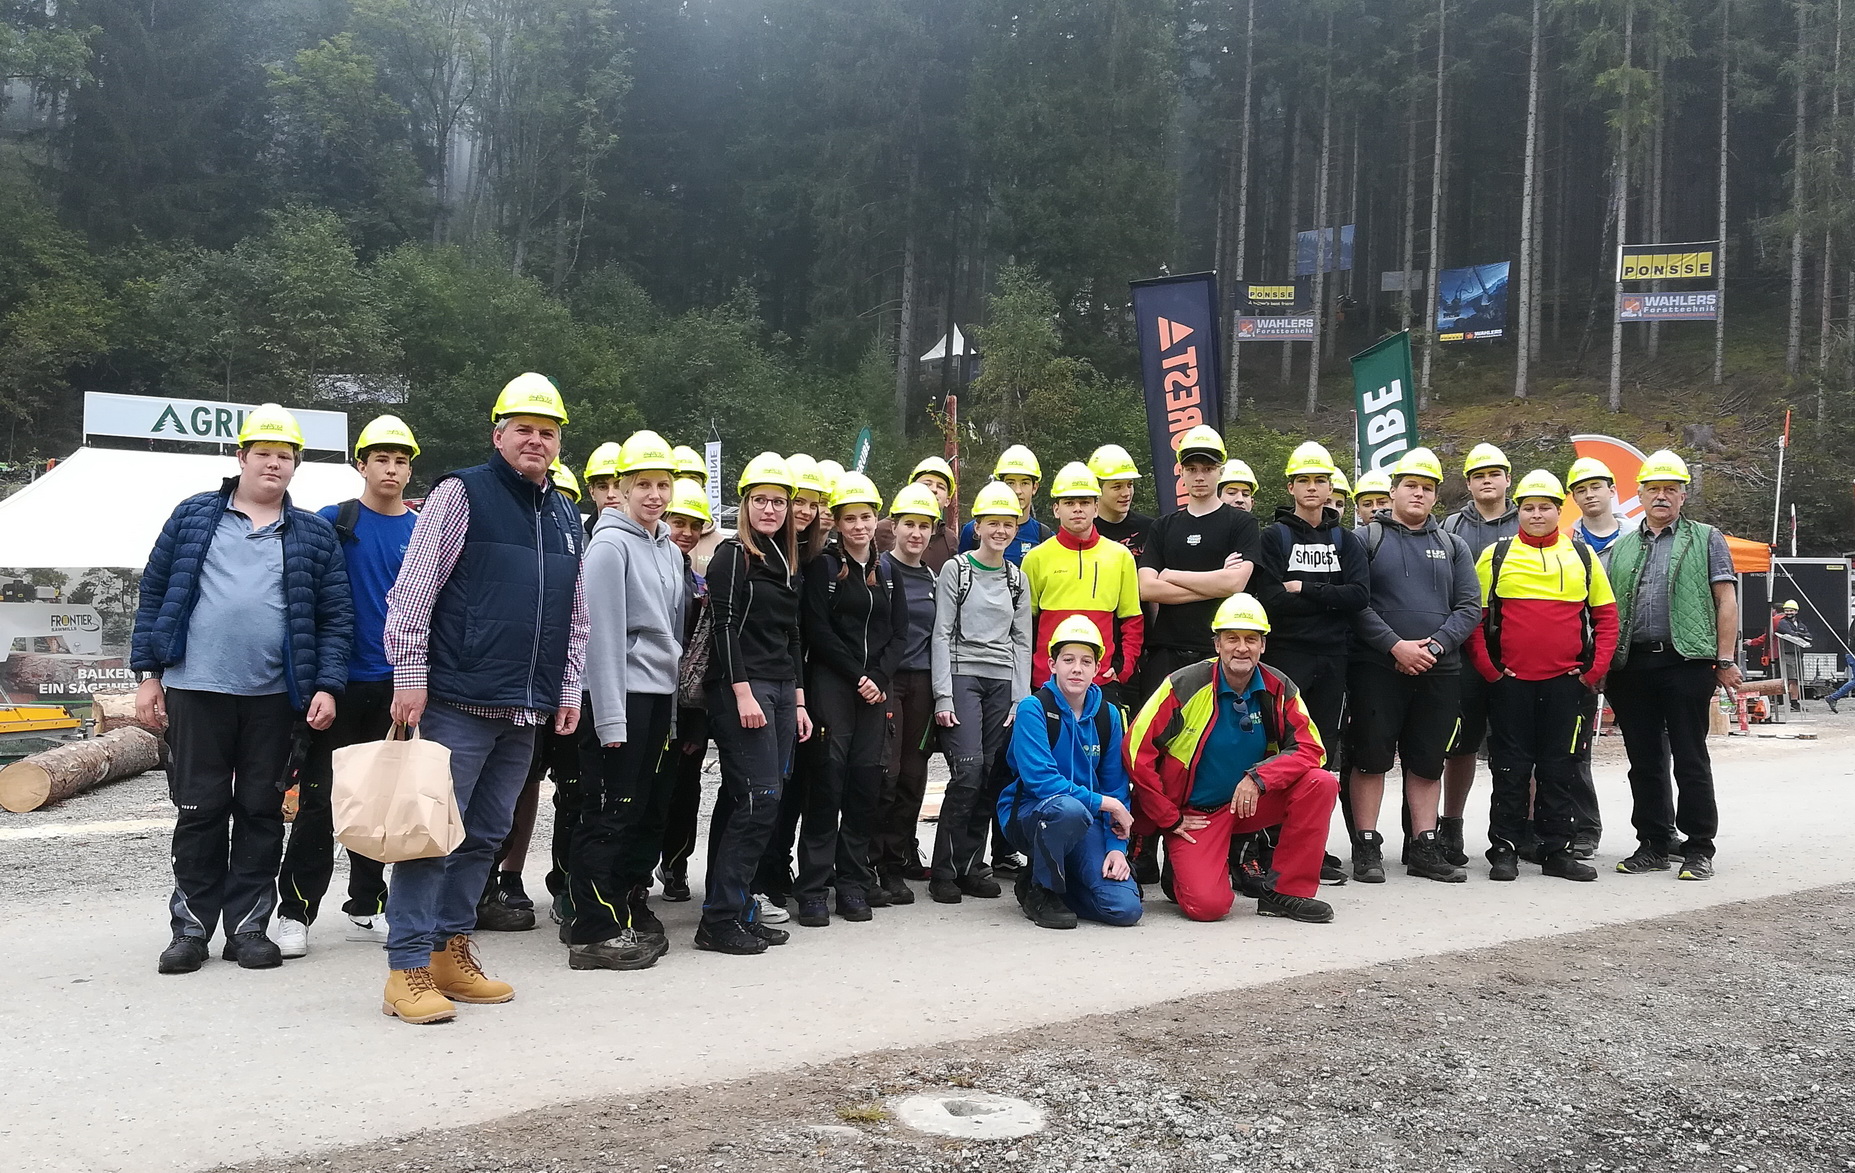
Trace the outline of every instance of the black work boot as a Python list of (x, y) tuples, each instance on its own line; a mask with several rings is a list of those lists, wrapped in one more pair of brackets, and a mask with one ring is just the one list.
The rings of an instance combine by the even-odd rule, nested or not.
[(1354, 879), (1361, 883), (1380, 884), (1387, 882), (1383, 857), (1383, 838), (1376, 830), (1355, 832), (1353, 837), (1352, 868)]
[(667, 950), (668, 940), (665, 926), (649, 907), (648, 898), (650, 889), (648, 885), (636, 885), (630, 889), (627, 901), (627, 909), (629, 916), (629, 927), (640, 940)]
[(887, 896), (891, 905), (912, 905), (917, 897), (908, 884), (904, 872), (897, 870), (888, 870), (881, 875), (881, 885)]
[(1065, 903), (1060, 894), (1033, 882), (1030, 886), (1031, 893), (1024, 909), (1026, 916), (1040, 927), (1051, 929), (1072, 929), (1078, 926), (1078, 916)]
[(158, 972), (164, 974), (189, 973), (199, 970), (209, 955), (208, 942), (204, 937), (176, 933), (167, 947), (159, 957)]
[(1436, 835), (1443, 859), (1454, 867), (1465, 867), (1468, 861), (1465, 849), (1464, 824), (1465, 820), (1460, 817), (1439, 817)]
[(537, 921), (533, 903), (523, 890), (519, 873), (493, 870), (477, 907), (477, 929), (483, 931), (506, 932), (520, 932), (535, 929)]
[(1486, 854), (1490, 866), (1489, 879), (1496, 881), (1515, 881), (1518, 876), (1518, 854), (1510, 844), (1499, 843), (1489, 848)]
[(1548, 852), (1544, 854), (1541, 867), (1544, 875), (1579, 882), (1593, 882), (1597, 877), (1596, 870), (1579, 859), (1573, 851), (1568, 849)]
[(771, 941), (757, 934), (739, 920), (733, 920), (718, 926), (704, 920), (695, 933), (694, 943), (697, 949), (735, 955), (755, 955), (765, 953)]
[(1433, 830), (1420, 833), (1408, 845), (1408, 855), (1407, 874), (1446, 883), (1466, 883), (1467, 876), (1462, 867), (1450, 864), (1443, 854), (1437, 832)]

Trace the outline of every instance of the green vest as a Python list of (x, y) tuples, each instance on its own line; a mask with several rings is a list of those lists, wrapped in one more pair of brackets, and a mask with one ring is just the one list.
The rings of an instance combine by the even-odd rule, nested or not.
[[(1670, 631), (1675, 649), (1683, 658), (1712, 661), (1718, 656), (1717, 611), (1710, 580), (1708, 551), (1713, 527), (1680, 517), (1676, 522), (1670, 559), (1669, 590)], [(1626, 663), (1634, 634), (1633, 624), (1637, 598), (1648, 562), (1650, 531), (1646, 523), (1614, 544), (1610, 575), (1617, 596), (1619, 643), (1612, 667), (1621, 667)]]

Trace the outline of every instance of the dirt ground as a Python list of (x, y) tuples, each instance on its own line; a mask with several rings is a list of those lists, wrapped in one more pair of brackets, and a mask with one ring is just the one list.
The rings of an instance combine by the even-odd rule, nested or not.
[[(1019, 1170), (1437, 1171), (1441, 1173), (1585, 1173), (1855, 1170), (1855, 888), (1845, 886), (1492, 949), (1324, 974), (954, 1045), (885, 1052), (736, 1083), (670, 1089), (631, 1100), (565, 1104), (476, 1127), (433, 1132), (305, 1158), (237, 1167), (249, 1173), (353, 1173), (640, 1170), (647, 1173)], [(950, 1141), (912, 1132), (891, 1117), (892, 1097), (938, 1088), (971, 1088), (1030, 1099), (1047, 1114), (1045, 1132), (1010, 1142)], [(826, 1029), (789, 998), (776, 1004), (797, 1030)]]

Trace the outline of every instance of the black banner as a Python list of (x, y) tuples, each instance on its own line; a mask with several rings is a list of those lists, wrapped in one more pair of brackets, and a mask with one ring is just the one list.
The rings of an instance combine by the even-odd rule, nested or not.
[(1173, 439), (1196, 425), (1221, 426), (1221, 365), (1215, 273), (1201, 273), (1131, 282), (1158, 503), (1162, 514), (1176, 510), (1182, 499), (1175, 477), (1167, 474), (1176, 464)]

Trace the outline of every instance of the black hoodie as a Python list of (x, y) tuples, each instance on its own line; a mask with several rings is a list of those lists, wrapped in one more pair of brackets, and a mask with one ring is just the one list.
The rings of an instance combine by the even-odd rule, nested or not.
[[(1274, 521), (1262, 533), (1258, 573), (1252, 578), (1252, 591), (1267, 610), (1273, 628), (1268, 636), (1270, 644), (1317, 655), (1346, 656), (1352, 616), (1369, 602), (1369, 562), (1363, 543), (1341, 523), (1338, 510), (1325, 509), (1319, 527), (1308, 524), (1291, 507), (1277, 507)], [(1291, 593), (1283, 586), (1287, 581), (1300, 581), (1300, 591)]]
[(812, 670), (830, 669), (853, 685), (865, 675), (886, 693), (906, 645), (906, 611), (900, 588), (892, 591), (882, 569), (873, 567), (880, 559), (872, 544), (869, 564), (857, 564), (838, 542), (832, 542), (805, 568), (802, 601), (803, 634)]

